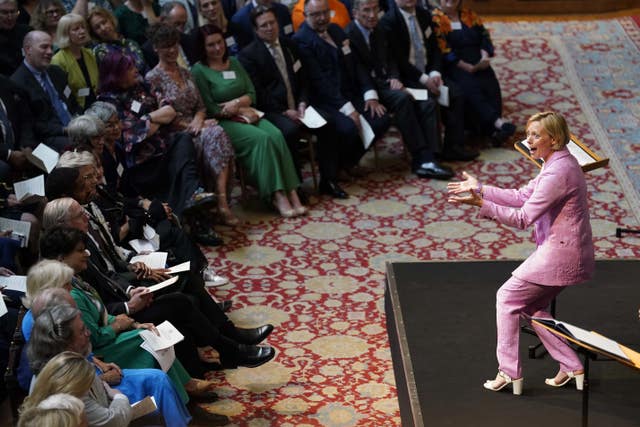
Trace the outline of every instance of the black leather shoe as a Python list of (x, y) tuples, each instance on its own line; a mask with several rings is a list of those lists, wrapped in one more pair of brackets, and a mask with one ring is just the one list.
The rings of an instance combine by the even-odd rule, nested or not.
[(231, 308), (232, 304), (232, 300), (225, 300), (217, 303), (220, 308), (223, 312), (228, 312)]
[(325, 181), (320, 181), (319, 190), (320, 194), (324, 194), (329, 195), (335, 198), (346, 199), (350, 196), (334, 181), (327, 180)]
[(450, 149), (443, 152), (440, 157), (442, 160), (451, 161), (469, 161), (473, 160), (478, 157), (480, 153), (459, 148), (453, 148), (455, 149)]
[(435, 162), (427, 162), (422, 164), (413, 170), (414, 174), (421, 178), (448, 180), (454, 176), (453, 170), (445, 166), (440, 165)]
[(491, 141), (494, 147), (499, 147), (503, 146), (506, 141), (512, 136), (513, 136), (516, 130), (516, 126), (511, 123), (505, 122), (507, 123), (503, 123), (500, 130), (496, 130), (491, 136)]
[(212, 413), (207, 410), (196, 404), (189, 404), (188, 408), (190, 413), (198, 424), (203, 424), (209, 426), (221, 426), (228, 425), (230, 422), (229, 418), (225, 415)]
[(219, 246), (223, 244), (223, 240), (216, 232), (212, 230), (197, 232), (192, 234), (192, 238), (193, 238), (195, 242), (203, 246)]
[(275, 350), (269, 346), (259, 346), (240, 344), (239, 343), (238, 366), (251, 367), (249, 368), (257, 367), (271, 360), (275, 355)]
[(228, 337), (233, 339), (237, 342), (241, 344), (255, 345), (265, 340), (273, 330), (274, 328), (272, 324), (267, 324), (257, 328), (245, 329), (236, 327), (235, 331)]

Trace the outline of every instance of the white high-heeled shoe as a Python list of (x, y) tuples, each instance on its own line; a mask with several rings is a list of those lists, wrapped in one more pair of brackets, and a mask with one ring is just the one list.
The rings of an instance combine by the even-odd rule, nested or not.
[(561, 387), (568, 383), (570, 380), (575, 378), (576, 388), (578, 390), (583, 390), (584, 384), (584, 372), (580, 373), (575, 373), (579, 371), (574, 371), (570, 372), (561, 372), (566, 376), (562, 382), (558, 383), (556, 382), (555, 378), (549, 378), (545, 379), (545, 384), (549, 385), (553, 387)]
[(491, 380), (487, 380), (484, 384), (484, 388), (493, 391), (498, 391), (500, 390), (509, 384), (512, 384), (513, 392), (514, 395), (521, 395), (523, 388), (523, 378), (513, 379), (505, 373), (501, 371), (499, 371), (495, 379)]

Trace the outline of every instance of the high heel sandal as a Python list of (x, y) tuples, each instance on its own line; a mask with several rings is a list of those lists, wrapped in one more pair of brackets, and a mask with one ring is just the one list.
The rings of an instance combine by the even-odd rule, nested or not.
[(513, 390), (513, 395), (521, 395), (523, 388), (523, 378), (513, 379), (502, 371), (499, 371), (495, 379), (491, 380), (487, 380), (484, 384), (484, 388), (493, 391), (498, 391), (500, 390), (509, 384), (512, 384)]
[(561, 373), (566, 376), (560, 382), (556, 382), (557, 374), (555, 378), (549, 378), (545, 379), (545, 384), (549, 385), (553, 387), (561, 387), (568, 383), (570, 380), (575, 378), (576, 386), (576, 390), (583, 390), (584, 384), (584, 371), (578, 371), (566, 372), (560, 371), (559, 374)]
[[(279, 198), (275, 193), (272, 200), (272, 203), (275, 208), (283, 218), (291, 218), (296, 216), (295, 210), (291, 207), (286, 196), (282, 193)], [(281, 202), (278, 201), (282, 199), (280, 198), (284, 198), (287, 202), (288, 207), (281, 206)]]

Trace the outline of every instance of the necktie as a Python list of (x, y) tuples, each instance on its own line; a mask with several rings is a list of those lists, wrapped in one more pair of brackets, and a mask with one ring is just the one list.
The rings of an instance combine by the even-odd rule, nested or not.
[(424, 72), (426, 64), (425, 57), (425, 53), (422, 38), (414, 15), (409, 15), (409, 31), (412, 44), (414, 49), (415, 57), (415, 66), (420, 72)]
[(6, 109), (4, 104), (0, 99), (0, 125), (4, 142), (10, 149), (13, 148), (14, 140), (14, 136), (11, 122), (9, 120)]
[(60, 98), (57, 92), (50, 82), (46, 72), (41, 72), (41, 78), (45, 89), (50, 99), (58, 117), (60, 120), (63, 126), (67, 126), (67, 125), (71, 119), (69, 112), (67, 110), (66, 106)]
[(295, 109), (295, 103), (289, 79), (285, 61), (277, 44), (271, 44), (271, 52), (273, 56), (278, 69), (285, 84), (287, 95), (287, 103), (289, 109)]

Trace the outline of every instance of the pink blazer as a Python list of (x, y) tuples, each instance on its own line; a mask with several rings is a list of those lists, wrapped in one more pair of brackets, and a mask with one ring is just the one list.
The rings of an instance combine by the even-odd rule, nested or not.
[(533, 224), (537, 248), (512, 274), (519, 279), (542, 285), (565, 286), (584, 282), (592, 277), (595, 265), (594, 252), (587, 200), (587, 192), (584, 174), (576, 160), (566, 149), (553, 152), (537, 176), (523, 188), (506, 190), (490, 186), (483, 186), (483, 204), (479, 215), (509, 226), (524, 229)]

